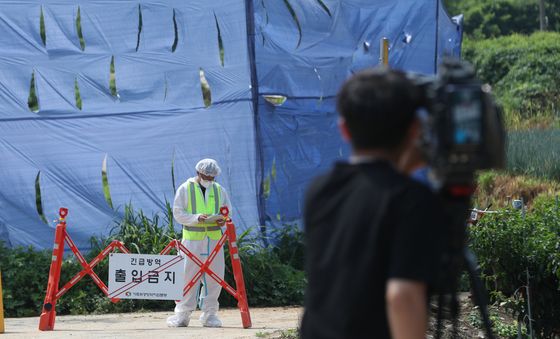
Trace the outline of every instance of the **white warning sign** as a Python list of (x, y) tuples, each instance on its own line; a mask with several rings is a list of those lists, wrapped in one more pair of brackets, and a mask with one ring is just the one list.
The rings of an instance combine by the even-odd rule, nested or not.
[(117, 253), (112, 253), (109, 257), (109, 275), (108, 279), (109, 285), (109, 298), (132, 299), (181, 300), (184, 284), (184, 258), (176, 255), (123, 254)]

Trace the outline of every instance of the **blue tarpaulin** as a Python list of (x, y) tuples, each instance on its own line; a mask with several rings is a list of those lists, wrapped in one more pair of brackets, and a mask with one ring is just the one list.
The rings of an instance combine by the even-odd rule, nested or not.
[[(340, 85), (352, 72), (379, 64), (379, 40), (384, 36), (390, 39), (390, 66), (423, 73), (435, 73), (440, 56), (448, 54), (459, 55), (461, 40), (461, 19), (450, 20), (438, 1), (294, 0), (145, 1), (63, 0), (22, 1), (0, 0), (0, 239), (10, 246), (31, 245), (38, 249), (52, 247), (58, 207), (69, 207), (68, 231), (80, 249), (89, 249), (89, 237), (107, 235), (115, 221), (122, 217), (126, 203), (149, 214), (163, 211), (166, 201), (172, 202), (175, 188), (193, 174), (198, 159), (214, 157), (224, 170), (218, 180), (231, 194), (234, 222), (242, 230), (252, 227), (265, 231), (300, 221), (303, 192), (311, 177), (329, 168), (335, 160), (348, 156), (348, 149), (337, 135), (334, 97)], [(113, 206), (105, 199), (102, 176), (105, 167)], [(204, 102), (202, 87), (208, 82), (212, 103)], [(286, 97), (284, 104), (268, 102), (269, 96)], [(29, 104), (32, 90), (36, 95), (38, 107)], [(38, 192), (44, 218), (38, 213)]]

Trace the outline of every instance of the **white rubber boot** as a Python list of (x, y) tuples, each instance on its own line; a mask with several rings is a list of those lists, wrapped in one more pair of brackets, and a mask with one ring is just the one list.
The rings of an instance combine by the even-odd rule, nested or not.
[(216, 314), (210, 314), (202, 313), (200, 317), (201, 324), (205, 327), (222, 327), (222, 323), (220, 319), (218, 318)]
[(183, 312), (179, 313), (176, 313), (172, 316), (168, 317), (166, 322), (168, 327), (186, 327), (189, 325), (190, 317), (191, 312)]

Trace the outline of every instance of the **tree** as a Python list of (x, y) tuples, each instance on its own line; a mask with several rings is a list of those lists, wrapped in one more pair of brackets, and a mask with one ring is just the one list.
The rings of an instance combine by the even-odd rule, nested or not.
[[(547, 30), (560, 31), (560, 0), (532, 0), (528, 1), (520, 0), (443, 0), (450, 14), (454, 15), (462, 13), (465, 16), (464, 25), (465, 32), (469, 37), (477, 39), (495, 37), (516, 33), (523, 34), (530, 34), (541, 29), (539, 18), (544, 18), (542, 21), (543, 25), (548, 22)], [(543, 16), (548, 12), (548, 17)]]

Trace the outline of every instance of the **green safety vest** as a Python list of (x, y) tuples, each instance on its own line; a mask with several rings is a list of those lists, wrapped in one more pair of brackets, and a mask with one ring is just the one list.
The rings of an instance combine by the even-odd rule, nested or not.
[[(203, 214), (212, 215), (219, 214), (222, 204), (221, 189), (220, 185), (214, 182), (211, 186), (206, 189), (207, 204), (199, 184), (194, 182), (188, 182), (187, 191), (189, 201), (186, 212), (190, 214)], [(222, 232), (215, 221), (214, 223), (199, 223), (197, 226), (183, 226), (183, 240), (203, 240), (207, 235), (211, 240), (216, 240), (220, 239)], [(195, 231), (191, 230), (194, 228), (200, 228)]]

